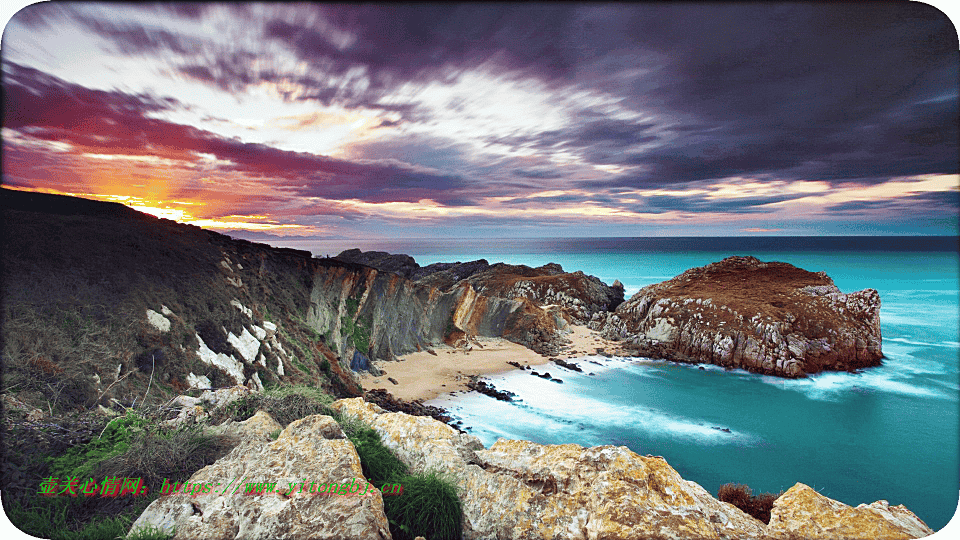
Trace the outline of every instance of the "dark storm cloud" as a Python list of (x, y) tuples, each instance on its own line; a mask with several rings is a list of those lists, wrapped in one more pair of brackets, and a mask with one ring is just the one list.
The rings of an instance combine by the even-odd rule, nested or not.
[(910, 4), (695, 5), (663, 6), (663, 25), (645, 27), (644, 44), (671, 57), (661, 72), (665, 85), (645, 92), (644, 96), (689, 119), (685, 121), (713, 128), (702, 136), (691, 130), (671, 145), (628, 158), (630, 162), (650, 166), (649, 177), (640, 181), (679, 182), (738, 174), (775, 174), (790, 178), (837, 180), (856, 178), (883, 180), (892, 176), (956, 172), (957, 135), (957, 38), (948, 20), (928, 5)]
[(321, 29), (277, 19), (265, 23), (265, 35), (291, 47), (302, 59), (320, 65), (332, 61), (341, 72), (355, 66), (362, 66), (370, 69), (375, 84), (388, 86), (397, 81), (420, 80), (451, 76), (445, 68), (468, 69), (493, 58), (505, 70), (533, 69), (542, 76), (546, 67), (555, 74), (572, 71), (577, 56), (576, 49), (584, 45), (575, 41), (576, 36), (565, 37), (574, 22), (571, 16), (577, 7), (572, 5), (473, 5), (434, 4), (430, 5), (391, 5), (363, 6), (329, 5), (316, 7), (324, 20), (339, 30), (349, 32), (354, 38), (350, 44), (338, 46), (329, 34)]
[(171, 108), (177, 104), (176, 100), (112, 91), (93, 90), (63, 81), (39, 71), (8, 62), (4, 64), (4, 126), (39, 139), (69, 143), (84, 151), (99, 151), (117, 154), (150, 155), (194, 161), (199, 153), (211, 154), (230, 163), (222, 169), (269, 180), (271, 185), (298, 195), (334, 198), (354, 198), (370, 202), (415, 201), (429, 199), (461, 205), (468, 203), (455, 191), (465, 185), (460, 177), (421, 171), (398, 162), (351, 162), (313, 154), (283, 150), (265, 145), (224, 138), (195, 128), (144, 116), (149, 113)]
[[(343, 69), (364, 65), (379, 86), (443, 77), (488, 61), (504, 72), (515, 70), (555, 85), (575, 82), (604, 89), (623, 98), (623, 104), (655, 114), (658, 124), (585, 117), (564, 130), (522, 135), (497, 142), (546, 149), (558, 144), (583, 149), (580, 155), (591, 163), (642, 166), (642, 172), (619, 178), (610, 185), (660, 185), (734, 176), (774, 176), (790, 179), (879, 182), (895, 176), (957, 172), (957, 41), (952, 25), (939, 11), (922, 4), (712, 4), (694, 3), (633, 6), (467, 6), (374, 8), (329, 7), (322, 12), (328, 23), (357, 37), (353, 44), (337, 48), (323, 32), (279, 21), (268, 25), (268, 35), (288, 44), (303, 60), (331, 62)], [(675, 133), (675, 138), (660, 141), (660, 131)], [(632, 76), (628, 68), (640, 68), (644, 73)]]
[(554, 169), (542, 168), (516, 168), (511, 171), (514, 175), (527, 178), (542, 179), (553, 179), (563, 177), (560, 173)]
[[(646, 119), (641, 122), (623, 120), (585, 106), (565, 128), (498, 138), (487, 141), (544, 151), (572, 150), (587, 163), (624, 166), (632, 170), (601, 184), (609, 188), (672, 185), (736, 176), (798, 180), (881, 182), (893, 177), (956, 173), (958, 140), (958, 48), (956, 32), (946, 16), (928, 5), (913, 3), (733, 3), (409, 5), (295, 5), (287, 15), (264, 20), (240, 4), (232, 13), (263, 36), (263, 42), (238, 44), (251, 50), (213, 51), (183, 59), (199, 45), (177, 33), (90, 20), (80, 21), (127, 53), (168, 55), (183, 75), (235, 94), (261, 82), (287, 83), (277, 88), (300, 87), (297, 91), (280, 90), (283, 99), (372, 108), (402, 84), (455, 80), (461, 73), (481, 65), (497, 74), (521, 79), (534, 78), (561, 94), (572, 88), (600, 91)], [(291, 75), (272, 65), (268, 43), (283, 46), (311, 67), (307, 74)], [(405, 122), (429, 120), (428, 112), (390, 99)], [(181, 16), (203, 19), (204, 12), (190, 4), (170, 4)], [(364, 74), (362, 82), (347, 80), (357, 67)], [(316, 15), (320, 23), (308, 26), (309, 15)]]
[(947, 191), (943, 192), (932, 192), (894, 198), (889, 198), (878, 200), (852, 201), (836, 204), (825, 208), (824, 210), (839, 214), (857, 214), (879, 209), (899, 209), (907, 207), (918, 214), (944, 213), (955, 214), (960, 206), (960, 192), (954, 191)]
[(88, 17), (77, 17), (78, 22), (91, 31), (112, 42), (121, 53), (129, 55), (146, 53), (171, 52), (182, 55), (198, 54), (202, 49), (202, 44), (199, 40), (164, 30), (131, 25), (119, 25), (103, 19)]

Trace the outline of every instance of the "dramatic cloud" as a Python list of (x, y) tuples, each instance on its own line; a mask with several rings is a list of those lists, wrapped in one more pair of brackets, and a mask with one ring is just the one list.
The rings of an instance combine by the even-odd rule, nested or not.
[(4, 39), (4, 182), (18, 187), (115, 197), (134, 203), (263, 234), (445, 234), (453, 224), (508, 234), (640, 234), (655, 225), (686, 234), (699, 222), (730, 234), (780, 231), (818, 233), (816, 223), (869, 223), (894, 233), (903, 221), (934, 214), (940, 220), (927, 232), (956, 234), (958, 166), (958, 44), (953, 26), (938, 10), (916, 3), (856, 3), (451, 4), (421, 5), (263, 4), (35, 4), (16, 14)]

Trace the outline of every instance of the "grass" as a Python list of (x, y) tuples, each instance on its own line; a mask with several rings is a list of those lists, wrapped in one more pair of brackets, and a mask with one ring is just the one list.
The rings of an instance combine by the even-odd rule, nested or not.
[(333, 415), (333, 411), (329, 406), (333, 399), (321, 390), (305, 386), (270, 387), (262, 394), (251, 394), (240, 398), (217, 411), (211, 421), (216, 425), (230, 419), (237, 421), (243, 421), (249, 419), (259, 410), (264, 410), (279, 423), (285, 427), (294, 421), (315, 414)]
[(135, 433), (142, 433), (147, 423), (146, 419), (133, 413), (129, 413), (125, 416), (116, 418), (110, 421), (98, 437), (85, 444), (76, 446), (66, 451), (63, 455), (49, 459), (51, 476), (59, 478), (70, 478), (77, 477), (85, 479), (92, 476), (94, 468), (103, 461), (126, 452)]
[[(55, 539), (97, 539), (112, 540), (125, 535), (134, 521), (159, 494), (159, 488), (164, 478), (184, 482), (198, 470), (225, 455), (233, 446), (233, 441), (223, 436), (205, 434), (200, 426), (165, 427), (151, 414), (129, 414), (115, 418), (103, 425), (63, 422), (65, 427), (54, 424), (24, 424), (5, 434), (7, 438), (14, 432), (28, 443), (46, 443), (30, 449), (17, 445), (5, 445), (5, 450), (16, 454), (13, 458), (26, 465), (17, 473), (25, 477), (14, 485), (4, 486), (3, 503), (10, 520), (22, 530), (36, 537)], [(98, 481), (113, 478), (140, 478), (149, 491), (146, 496), (90, 497), (61, 495), (49, 498), (36, 493), (41, 481), (47, 478), (58, 478), (61, 488), (70, 479), (77, 478), (81, 486), (90, 478)], [(160, 531), (144, 530), (133, 537), (143, 540), (169, 538)], [(47, 459), (37, 459), (30, 451), (55, 453)]]
[(367, 321), (360, 317), (355, 323), (351, 317), (345, 316), (341, 318), (341, 329), (342, 335), (352, 343), (356, 349), (365, 354), (368, 354), (369, 350), (370, 332), (369, 328), (372, 324), (372, 320), (368, 317)]
[(344, 431), (355, 447), (360, 458), (364, 475), (373, 485), (378, 486), (388, 483), (398, 483), (407, 472), (407, 467), (390, 449), (383, 445), (378, 433), (370, 427), (364, 426)]
[[(21, 530), (35, 537), (53, 540), (115, 540), (125, 536), (136, 519), (155, 497), (142, 500), (136, 500), (137, 504), (124, 514), (103, 518), (95, 518), (83, 523), (77, 523), (71, 516), (77, 513), (76, 509), (87, 502), (68, 498), (60, 498), (36, 501), (30, 506), (17, 503), (5, 508), (8, 518)], [(166, 540), (172, 537), (156, 529), (141, 529), (134, 535), (130, 536), (128, 540)]]
[(444, 476), (433, 472), (405, 475), (396, 480), (403, 486), (403, 495), (384, 497), (384, 508), (390, 522), (393, 536), (397, 540), (405, 540), (419, 536), (425, 536), (433, 540), (452, 540), (461, 538), (462, 524), (462, 508), (454, 483)]
[(387, 484), (399, 484), (403, 486), (402, 495), (384, 497), (384, 510), (390, 524), (392, 537), (397, 540), (411, 540), (418, 536), (439, 540), (460, 539), (462, 530), (462, 509), (455, 485), (448, 477), (433, 472), (410, 474), (405, 464), (384, 444), (376, 431), (357, 419), (335, 413), (335, 417), (359, 455), (364, 475), (375, 487)]
[(764, 493), (754, 496), (751, 489), (747, 486), (742, 484), (734, 484), (730, 483), (721, 486), (718, 491), (718, 500), (732, 504), (746, 513), (768, 525), (774, 501), (784, 492), (778, 494)]

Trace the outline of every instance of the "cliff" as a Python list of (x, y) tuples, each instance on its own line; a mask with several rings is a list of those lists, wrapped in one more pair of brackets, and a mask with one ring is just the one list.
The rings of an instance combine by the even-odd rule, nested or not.
[[(379, 340), (379, 348), (370, 352), (377, 358), (388, 359), (428, 343), (436, 343), (454, 332), (461, 331), (468, 334), (506, 338), (543, 354), (557, 354), (562, 340), (562, 331), (568, 323), (585, 324), (593, 314), (616, 308), (623, 300), (623, 287), (608, 286), (595, 277), (579, 272), (565, 273), (560, 265), (550, 264), (537, 268), (499, 263), (491, 265), (485, 260), (462, 263), (436, 263), (422, 268), (409, 256), (353, 249), (342, 252), (334, 259), (370, 267), (384, 273), (382, 279), (393, 280), (393, 286), (376, 286), (374, 309), (365, 314), (371, 316), (375, 330), (384, 334)], [(426, 305), (410, 299), (424, 296), (430, 300)], [(376, 324), (378, 320), (391, 322), (387, 327)], [(405, 329), (409, 327), (416, 327), (411, 337)], [(400, 311), (392, 310), (390, 306), (400, 306)]]
[(782, 262), (762, 262), (752, 257), (729, 257), (719, 262), (689, 270), (670, 280), (645, 287), (611, 313), (599, 313), (593, 316), (589, 327), (601, 331), (604, 337), (625, 342), (625, 347), (636, 355), (688, 362), (703, 362), (784, 377), (799, 377), (824, 370), (852, 370), (881, 364), (880, 299), (876, 290), (867, 289), (849, 294), (842, 293), (824, 272), (813, 273)]
[(581, 272), (565, 273), (557, 264), (534, 269), (522, 266), (490, 265), (485, 261), (437, 264), (422, 268), (409, 256), (352, 250), (336, 258), (313, 258), (309, 252), (270, 247), (140, 213), (119, 204), (3, 189), (3, 313), (4, 365), (13, 366), (6, 380), (21, 389), (19, 398), (40, 409), (130, 405), (141, 399), (154, 402), (191, 388), (225, 387), (240, 384), (256, 389), (282, 383), (317, 385), (339, 398), (362, 395), (356, 371), (378, 371), (371, 360), (389, 361), (461, 335), (504, 337), (546, 355), (558, 353), (568, 321), (581, 321), (622, 301), (622, 293)]

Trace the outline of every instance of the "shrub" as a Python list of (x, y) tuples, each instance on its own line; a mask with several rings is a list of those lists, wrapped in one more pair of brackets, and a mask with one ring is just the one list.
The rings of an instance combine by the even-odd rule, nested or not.
[(722, 485), (718, 491), (718, 500), (732, 504), (746, 513), (768, 525), (774, 501), (784, 492), (777, 494), (765, 493), (755, 496), (752, 495), (752, 490), (748, 486), (741, 484), (731, 484)]
[(384, 497), (384, 509), (391, 526), (391, 533), (396, 540), (408, 540), (422, 535), (433, 540), (452, 540), (461, 538), (462, 526), (462, 510), (455, 486), (450, 480), (436, 473), (422, 473), (413, 475), (405, 475), (396, 480), (403, 486), (403, 495)]
[(407, 466), (396, 457), (390, 449), (383, 445), (379, 436), (376, 431), (367, 426), (346, 434), (354, 445), (360, 458), (364, 475), (374, 486), (380, 486), (386, 483), (395, 483), (400, 482), (399, 478), (407, 472)]
[(375, 486), (379, 487), (385, 484), (399, 484), (403, 486), (402, 495), (384, 497), (384, 510), (390, 524), (393, 537), (398, 540), (410, 540), (420, 535), (435, 540), (459, 539), (461, 535), (462, 509), (454, 483), (447, 478), (437, 473), (408, 474), (406, 465), (388, 448), (383, 444), (378, 433), (358, 419), (336, 413), (332, 414), (355, 447), (360, 458), (364, 476)]
[(268, 389), (264, 394), (255, 394), (244, 396), (220, 409), (213, 417), (212, 422), (218, 424), (229, 419), (236, 421), (243, 421), (249, 419), (259, 410), (264, 410), (279, 423), (285, 427), (292, 422), (307, 416), (318, 414), (332, 415), (333, 411), (329, 408), (332, 398), (320, 390), (304, 386), (294, 386)]
[(107, 424), (99, 436), (84, 444), (72, 447), (59, 457), (49, 458), (51, 476), (60, 478), (77, 477), (85, 478), (93, 475), (93, 470), (99, 462), (127, 451), (134, 433), (142, 432), (147, 423), (146, 419), (133, 413), (129, 413), (125, 416), (118, 417)]
[(205, 433), (201, 426), (184, 426), (174, 429), (155, 429), (146, 431), (134, 437), (126, 451), (102, 461), (94, 467), (94, 478), (120, 477), (139, 478), (153, 491), (159, 488), (165, 478), (172, 482), (177, 481), (184, 482), (196, 471), (215, 462), (232, 448), (233, 444), (228, 437)]

